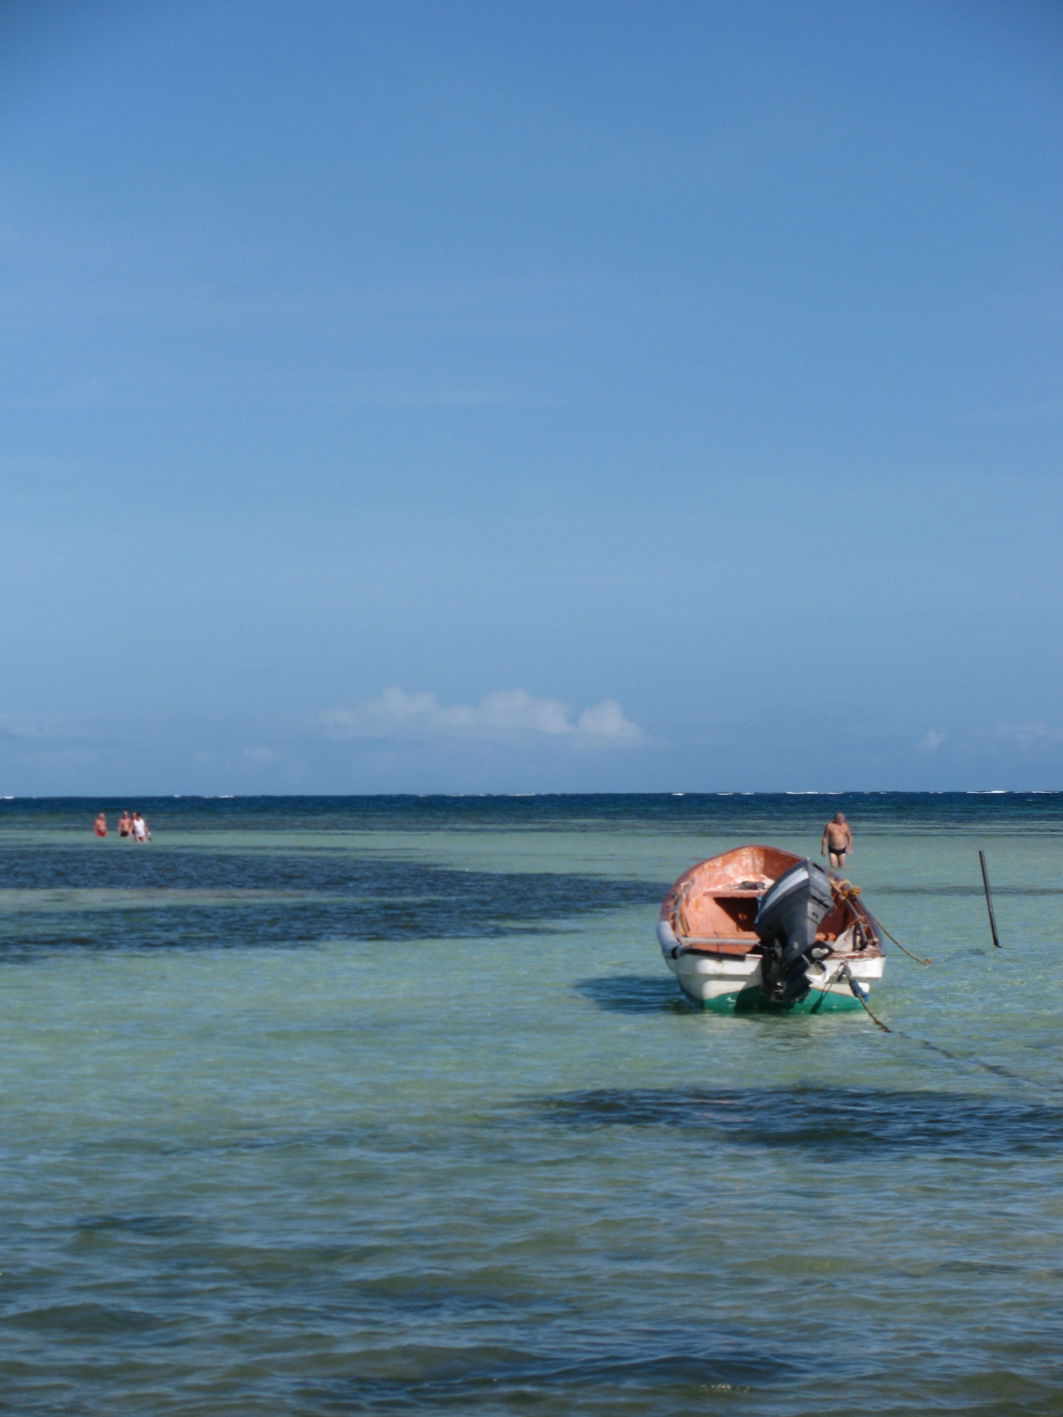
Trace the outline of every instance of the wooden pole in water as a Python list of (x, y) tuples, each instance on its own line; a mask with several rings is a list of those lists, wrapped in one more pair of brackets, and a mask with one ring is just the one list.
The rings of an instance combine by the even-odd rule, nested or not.
[(997, 948), (1001, 947), (997, 932), (994, 910), (984, 851), (980, 849), (979, 856), (990, 925), (992, 934), (993, 944)]

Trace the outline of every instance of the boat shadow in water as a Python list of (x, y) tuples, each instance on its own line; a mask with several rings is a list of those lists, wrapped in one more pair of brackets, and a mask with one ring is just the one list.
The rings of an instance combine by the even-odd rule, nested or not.
[(691, 1013), (702, 1015), (704, 1010), (683, 996), (677, 995), (672, 977), (615, 975), (576, 981), (573, 988), (604, 1011), (628, 1014)]
[(831, 1157), (843, 1152), (909, 1151), (968, 1157), (1032, 1155), (1055, 1156), (1063, 1149), (1063, 1106), (931, 1091), (874, 1091), (859, 1087), (721, 1088), (691, 1086), (674, 1088), (596, 1089), (534, 1099), (528, 1102), (541, 1120), (572, 1127), (634, 1126), (668, 1129), (717, 1142), (763, 1148), (792, 1148)]

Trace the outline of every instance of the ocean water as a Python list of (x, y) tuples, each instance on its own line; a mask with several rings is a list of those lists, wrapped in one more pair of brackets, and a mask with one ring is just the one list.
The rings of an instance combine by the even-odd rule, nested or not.
[[(963, 1413), (987, 1417), (1063, 1413), (1063, 922), (1063, 794), (829, 796), (33, 800), (0, 802), (0, 983), (3, 989), (0, 1316), (0, 1411), (27, 1417), (337, 1417), (352, 1413), (628, 1417)], [(841, 808), (854, 826), (856, 848), (846, 869), (885, 928), (929, 966), (892, 949), (869, 1015), (721, 1018), (688, 1006), (660, 958), (653, 929), (665, 887), (695, 860), (749, 840), (817, 854), (822, 822)], [(154, 839), (141, 847), (112, 834), (120, 807), (142, 809)], [(990, 869), (1001, 948), (992, 945), (977, 851)], [(93, 839), (92, 817), (107, 808), (112, 836)]]

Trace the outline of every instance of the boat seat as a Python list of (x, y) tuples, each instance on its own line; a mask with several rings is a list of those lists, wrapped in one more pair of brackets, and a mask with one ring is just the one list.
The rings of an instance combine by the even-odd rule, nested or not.
[(723, 937), (717, 936), (707, 937), (679, 936), (676, 942), (682, 947), (710, 949), (719, 953), (735, 955), (745, 954), (760, 949), (760, 941), (755, 937)]

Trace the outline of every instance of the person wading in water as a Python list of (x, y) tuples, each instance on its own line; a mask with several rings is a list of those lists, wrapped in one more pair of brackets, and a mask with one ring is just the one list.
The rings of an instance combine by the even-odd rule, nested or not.
[(844, 868), (846, 855), (852, 850), (852, 832), (843, 813), (839, 812), (824, 827), (821, 843), (821, 855), (827, 855), (831, 866), (837, 868)]

